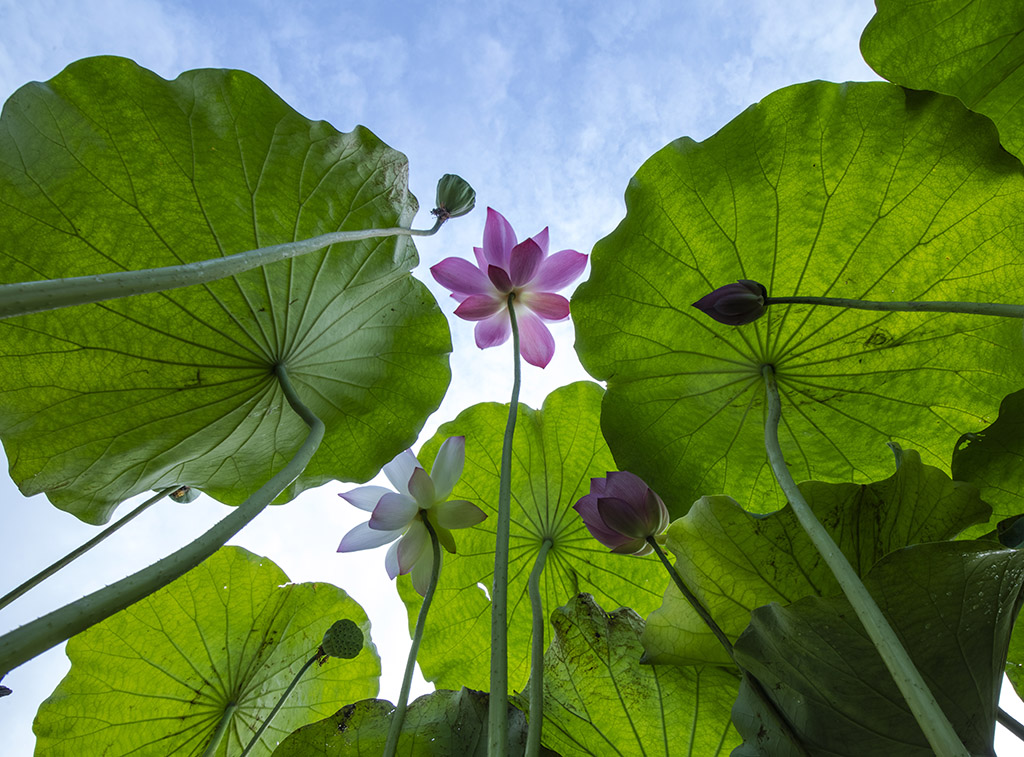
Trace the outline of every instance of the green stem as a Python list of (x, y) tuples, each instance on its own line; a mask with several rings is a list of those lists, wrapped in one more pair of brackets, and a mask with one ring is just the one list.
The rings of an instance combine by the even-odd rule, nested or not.
[(969, 753), (962, 743), (893, 630), (857, 574), (825, 528), (819, 522), (798, 488), (787, 467), (778, 439), (778, 427), (781, 416), (781, 402), (772, 365), (764, 365), (762, 369), (767, 395), (767, 414), (765, 422), (765, 441), (768, 457), (775, 476), (797, 518), (835, 577), (904, 697), (934, 752), (941, 757), (969, 757)]
[(270, 713), (263, 721), (258, 729), (238, 757), (246, 757), (256, 745), (262, 735), (269, 726), (291, 693), (307, 670), (320, 658), (320, 654), (318, 650), (311, 658), (307, 660), (292, 680), (289, 685), (278, 700)]
[(997, 707), (997, 722), (1009, 731), (1020, 740), (1024, 741), (1024, 725), (1023, 725), (1000, 707)]
[(237, 702), (231, 702), (226, 706), (216, 729), (206, 747), (203, 753), (203, 757), (215, 757), (225, 733), (237, 708)]
[(521, 380), (519, 333), (514, 307), (514, 293), (509, 293), (507, 303), (510, 316), (514, 359), (514, 379), (507, 424), (504, 436), (501, 463), (496, 530), (494, 581), (492, 586), (490, 683), (489, 706), (489, 757), (504, 757), (507, 751), (507, 704), (508, 686), (507, 657), (507, 594), (511, 496), (511, 470), (512, 448)]
[(891, 302), (858, 300), (854, 299), (804, 296), (790, 296), (776, 297), (766, 298), (765, 305), (784, 304), (809, 304), (877, 311), (928, 312), (946, 312), (1020, 318), (1024, 318), (1024, 306), (1020, 305), (993, 303), (975, 303), (952, 301), (899, 301)]
[(544, 691), (543, 684), (544, 632), (546, 623), (540, 591), (540, 580), (545, 564), (547, 555), (554, 542), (547, 537), (543, 542), (528, 580), (528, 586), (532, 615), (532, 627), (528, 733), (525, 753), (526, 757), (536, 757), (539, 753), (541, 743), (543, 722), (543, 705)]
[(173, 486), (167, 488), (151, 497), (120, 519), (106, 528), (96, 536), (53, 563), (2, 597), (0, 597), (0, 610), (67, 565), (100, 543), (161, 499), (179, 490), (181, 486)]
[(332, 245), (378, 237), (397, 236), (428, 236), (437, 232), (445, 219), (440, 217), (430, 230), (407, 229), (402, 227), (334, 232), (303, 240), (251, 250), (213, 259), (151, 269), (122, 271), (96, 275), (8, 284), (0, 286), (0, 319), (55, 309), (208, 283), (262, 266), (319, 250)]
[(143, 598), (163, 587), (204, 561), (254, 518), (290, 484), (300, 475), (316, 451), (324, 434), (325, 426), (300, 400), (290, 383), (285, 367), (279, 364), (274, 369), (284, 394), (292, 408), (310, 428), (308, 435), (292, 459), (276, 474), (230, 514), (191, 543), (145, 569), (65, 606), (0, 637), (0, 678), (14, 668)]
[(413, 674), (426, 620), (438, 582), (441, 563), (441, 554), (439, 541), (435, 531), (427, 517), (423, 517), (422, 521), (430, 536), (432, 548), (432, 563), (431, 574), (427, 590), (419, 612), (410, 648), (403, 680), (397, 705), (392, 715), (384, 752), (385, 757), (392, 757), (396, 754), (409, 698)]

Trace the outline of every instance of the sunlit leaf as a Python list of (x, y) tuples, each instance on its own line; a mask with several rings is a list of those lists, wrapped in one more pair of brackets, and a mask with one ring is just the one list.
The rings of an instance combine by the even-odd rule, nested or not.
[[(409, 705), (403, 724), (397, 750), (398, 757), (487, 757), (488, 694), (465, 689), (458, 691), (442, 690), (420, 697)], [(377, 757), (383, 753), (394, 706), (385, 700), (364, 700), (345, 707), (330, 717), (302, 728), (284, 740), (274, 753), (274, 757), (345, 757), (349, 755)], [(508, 756), (515, 757), (524, 754), (527, 734), (526, 718), (523, 712), (510, 705), (508, 710), (509, 728)]]
[[(994, 548), (988, 542), (943, 542), (915, 546), (893, 553), (875, 566), (864, 582), (891, 623), (945, 713), (971, 754), (991, 754), (1000, 686), (1012, 625), (1019, 609), (1024, 578), (1024, 553)], [(925, 757), (934, 754), (846, 599), (838, 598), (806, 598), (785, 608), (775, 604), (756, 609), (751, 626), (736, 643), (737, 660), (762, 682), (814, 753), (853, 757)], [(751, 706), (746, 687), (739, 695)], [(745, 739), (756, 739), (756, 733), (744, 732)]]
[(1024, 101), (1021, 96), (1024, 85), (1024, 6), (1015, 0), (876, 0), (877, 12), (866, 28), (861, 40), (861, 49), (867, 63), (883, 77), (895, 83), (915, 89), (928, 89), (959, 97), (968, 107), (993, 119), (1007, 149), (1019, 157), (1024, 157)]
[[(26, 495), (45, 492), (53, 503), (89, 522), (105, 522), (115, 505), (135, 493), (176, 484), (192, 485), (227, 503), (239, 503), (291, 457), (308, 428), (287, 405), (271, 370), (283, 362), (301, 398), (327, 423), (327, 434), (310, 466), (283, 497), (332, 479), (365, 480), (410, 442), (442, 396), (449, 380), (447, 324), (428, 291), (407, 273), (418, 261), (411, 242), (389, 239), (339, 246), (205, 285), (0, 321), (0, 431), (15, 480)], [(169, 82), (123, 58), (79, 60), (49, 82), (24, 85), (5, 104), (0, 125), (0, 278), (4, 283), (162, 266), (207, 259), (338, 230), (409, 225), (417, 205), (407, 190), (407, 160), (361, 127), (348, 134), (299, 115), (254, 76), (235, 70), (197, 70)]]
[(339, 589), (324, 583), (292, 584), (274, 563), (237, 547), (226, 547), (175, 582), (67, 642), (71, 670), (40, 708), (34, 724), (38, 754), (72, 756), (110, 754), (204, 755), (220, 723), (228, 721), (218, 749), (208, 755), (236, 755), (243, 749), (303, 664), (316, 652), (327, 629), (336, 621), (348, 617), (360, 626), (368, 643), (351, 661), (334, 658), (309, 668), (251, 754), (268, 755), (276, 742), (296, 728), (333, 713), (345, 703), (377, 694), (381, 662), (369, 638), (369, 622), (360, 606)]
[[(748, 626), (754, 608), (774, 602), (788, 604), (806, 596), (827, 596), (840, 593), (836, 581), (789, 506), (767, 516), (757, 516), (745, 511), (726, 496), (703, 497), (684, 517), (675, 521), (669, 529), (667, 546), (676, 556), (676, 567), (689, 588), (699, 597), (728, 636), (734, 640)], [(912, 544), (948, 539), (989, 514), (975, 487), (952, 480), (940, 470), (922, 464), (916, 451), (900, 450), (901, 466), (887, 479), (866, 485), (807, 482), (800, 484), (802, 494), (858, 574), (863, 575), (886, 554)], [(648, 661), (691, 664), (709, 661), (729, 662), (721, 646), (673, 584), (668, 585), (662, 606), (648, 617), (643, 639)]]
[(764, 513), (785, 504), (767, 464), (763, 445), (764, 385), (761, 366), (774, 365), (782, 398), (782, 446), (795, 479), (866, 482), (887, 475), (891, 461), (883, 443), (893, 440), (919, 451), (927, 464), (944, 466), (959, 434), (990, 422), (1002, 396), (1023, 384), (1020, 323), (1012, 319), (931, 313), (884, 313), (802, 305), (770, 306), (764, 318), (739, 328), (714, 322), (690, 304), (717, 287), (744, 278), (765, 283), (771, 295), (812, 295), (884, 300), (964, 300), (1017, 302), (1024, 275), (1024, 227), (1020, 222), (1024, 182), (1023, 166), (1000, 147), (993, 124), (949, 97), (907, 91), (886, 83), (846, 84), (815, 82), (781, 89), (750, 108), (705, 142), (679, 139), (650, 158), (628, 185), (626, 217), (615, 231), (594, 247), (591, 278), (578, 289), (573, 301), (578, 353), (589, 373), (608, 382), (601, 423), (617, 463), (645, 478), (678, 517), (702, 494), (728, 493), (748, 509)]
[[(738, 688), (738, 676), (714, 666), (694, 667), (640, 665), (643, 650), (639, 640), (644, 621), (628, 607), (609, 613), (604, 612), (589, 595), (581, 594), (552, 615), (554, 638), (546, 653), (544, 665), (544, 745), (567, 757), (575, 755), (700, 755), (704, 757), (727, 754), (740, 741), (731, 725), (730, 710)], [(519, 696), (520, 706), (529, 707), (525, 697)]]
[[(656, 558), (614, 555), (592, 538), (572, 506), (589, 491), (590, 477), (602, 477), (615, 467), (599, 429), (600, 387), (583, 381), (563, 387), (549, 395), (540, 411), (520, 405), (513, 452), (508, 617), (509, 685), (520, 690), (528, 678), (531, 617), (526, 581), (545, 538), (553, 541), (540, 585), (545, 617), (580, 591), (590, 592), (609, 607), (628, 606), (646, 614), (656, 607), (668, 579)], [(453, 497), (470, 500), (486, 512), (489, 518), (476, 528), (454, 532), (459, 553), (445, 555), (436, 596), (428, 618), (418, 661), (425, 677), (441, 687), (464, 685), (483, 689), (488, 687), (491, 633), (489, 592), (493, 580), (496, 512), (502, 442), (509, 407), (490, 403), (473, 406), (439, 429), (438, 433), (422, 448), (421, 461), (433, 460), (440, 443), (449, 436), (466, 435), (466, 461), (464, 475), (453, 491)], [(422, 600), (405, 578), (398, 583), (413, 626)]]

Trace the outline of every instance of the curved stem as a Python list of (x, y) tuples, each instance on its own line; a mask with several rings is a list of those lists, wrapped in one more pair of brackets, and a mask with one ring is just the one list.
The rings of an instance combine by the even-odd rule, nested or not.
[(854, 299), (806, 296), (784, 296), (782, 297), (768, 297), (765, 301), (765, 305), (782, 304), (809, 304), (878, 311), (923, 312), (946, 312), (1020, 318), (1024, 318), (1024, 306), (1020, 305), (993, 303), (976, 303), (952, 301), (897, 301), (891, 302), (858, 300)]
[(541, 744), (543, 721), (543, 701), (544, 695), (543, 682), (544, 634), (546, 619), (543, 613), (542, 599), (540, 593), (540, 578), (544, 568), (547, 555), (554, 542), (549, 538), (545, 538), (528, 580), (528, 586), (532, 615), (532, 626), (528, 732), (525, 753), (526, 757), (537, 757)]
[(173, 486), (165, 489), (152, 496), (116, 522), (110, 525), (97, 535), (30, 578), (0, 598), (0, 610), (52, 575), (84, 554), (107, 538), (158, 501), (182, 488), (181, 486)]
[(307, 670), (320, 658), (320, 654), (318, 650), (309, 660), (307, 660), (278, 700), (274, 707), (268, 715), (263, 721), (258, 729), (238, 757), (246, 757), (257, 743), (262, 735), (269, 726), (293, 690)]
[(775, 702), (769, 695), (759, 680), (736, 661), (733, 646), (729, 638), (713, 618), (708, 610), (692, 592), (682, 579), (675, 567), (668, 559), (654, 537), (650, 536), (646, 539), (665, 567), (676, 586), (727, 652), (751, 690), (765, 708), (766, 713), (775, 720), (780, 731), (798, 753), (804, 757), (808, 755), (805, 746), (786, 716), (778, 708)]
[(237, 708), (237, 702), (231, 702), (226, 706), (215, 731), (207, 745), (202, 757), (215, 757), (228, 726)]
[(422, 520), (430, 536), (432, 548), (432, 567), (428, 588), (419, 612), (409, 653), (398, 702), (392, 715), (384, 752), (385, 757), (395, 757), (410, 693), (412, 678), (419, 647), (421, 642), (427, 616), (438, 582), (441, 563), (440, 543), (435, 531), (426, 516)]
[(430, 230), (407, 229), (402, 227), (334, 232), (303, 240), (246, 251), (219, 258), (151, 269), (122, 271), (103, 274), (0, 285), (0, 319), (71, 306), (91, 303), (207, 283), (279, 261), (303, 255), (336, 244), (390, 236), (428, 236), (437, 232), (445, 219), (440, 217)]
[(502, 450), (496, 530), (494, 581), (492, 589), (490, 685), (489, 702), (489, 757), (504, 757), (507, 751), (507, 704), (508, 686), (507, 663), (507, 596), (509, 539), (510, 531), (511, 471), (512, 449), (521, 380), (519, 333), (514, 307), (514, 293), (509, 293), (507, 303), (511, 326), (514, 361), (514, 379), (508, 418)]
[(316, 451), (324, 434), (324, 424), (301, 402), (290, 383), (284, 365), (277, 365), (274, 372), (291, 407), (311, 429), (291, 461), (230, 514), (191, 543), (146, 568), (65, 606), (0, 637), (0, 678), (15, 667), (160, 589), (204, 561), (254, 518), (290, 484), (300, 475)]
[(798, 520), (832, 572), (881, 657), (935, 753), (941, 757), (969, 757), (969, 753), (962, 743), (882, 612), (842, 552), (811, 510), (788, 470), (778, 439), (778, 427), (781, 416), (781, 402), (772, 365), (765, 365), (762, 369), (767, 395), (767, 413), (765, 423), (765, 441), (768, 457), (775, 476)]

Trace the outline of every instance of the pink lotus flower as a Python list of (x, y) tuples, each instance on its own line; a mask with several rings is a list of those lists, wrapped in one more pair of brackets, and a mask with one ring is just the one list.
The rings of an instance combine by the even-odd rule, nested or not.
[(548, 256), (548, 228), (519, 244), (509, 222), (498, 212), (488, 207), (482, 247), (474, 247), (477, 266), (464, 259), (449, 257), (431, 268), (431, 273), (440, 284), (452, 291), (452, 297), (460, 303), (454, 314), (466, 320), (476, 321), (475, 338), (477, 346), (482, 349), (503, 344), (511, 333), (510, 317), (507, 311), (509, 295), (514, 294), (513, 302), (520, 335), (521, 355), (530, 364), (544, 368), (554, 353), (554, 340), (544, 321), (565, 320), (569, 314), (569, 300), (553, 292), (565, 287), (580, 275), (585, 267), (588, 256), (572, 250), (564, 250)]
[(385, 567), (391, 579), (410, 572), (414, 587), (420, 595), (425, 595), (429, 582), (432, 564), (429, 534), (422, 520), (428, 519), (445, 549), (454, 555), (456, 548), (450, 529), (464, 528), (479, 524), (487, 515), (476, 506), (466, 500), (447, 500), (462, 473), (465, 453), (465, 436), (447, 438), (438, 451), (431, 474), (427, 474), (411, 450), (404, 451), (382, 469), (398, 492), (379, 486), (366, 486), (338, 495), (355, 506), (372, 513), (369, 522), (358, 525), (346, 534), (337, 552), (357, 551), (395, 542), (386, 554)]
[(607, 478), (592, 478), (590, 492), (573, 505), (593, 537), (609, 548), (614, 553), (644, 555), (654, 550), (646, 540), (663, 532), (669, 526), (669, 513), (661, 498), (641, 479), (633, 473), (615, 471), (607, 473)]

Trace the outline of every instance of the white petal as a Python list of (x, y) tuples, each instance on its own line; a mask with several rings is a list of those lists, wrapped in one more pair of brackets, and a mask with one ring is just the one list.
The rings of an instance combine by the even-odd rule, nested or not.
[(431, 474), (435, 489), (436, 501), (444, 501), (449, 497), (454, 486), (462, 475), (465, 457), (465, 436), (448, 437), (441, 446), (435, 459)]
[(340, 497), (358, 508), (369, 512), (373, 511), (381, 497), (386, 494), (392, 491), (384, 487), (371, 485), (357, 488), (345, 493), (339, 494)]
[(401, 531), (386, 531), (371, 529), (368, 523), (362, 523), (347, 533), (343, 539), (337, 551), (342, 552), (350, 552), (373, 548), (393, 541), (401, 535)]
[(389, 576), (393, 581), (400, 573), (397, 554), (401, 539), (393, 544), (386, 554), (385, 563), (385, 567)]
[(436, 501), (435, 490), (434, 484), (430, 476), (421, 468), (415, 468), (409, 483), (409, 487), (410, 493), (415, 499), (420, 509), (430, 509)]
[(421, 596), (425, 596), (429, 586), (432, 569), (432, 555), (428, 555), (414, 564), (411, 573), (411, 577), (414, 588)]
[(421, 521), (416, 520), (399, 542), (397, 552), (400, 573), (404, 574), (409, 572), (415, 563), (421, 559), (429, 550), (430, 540), (427, 532)]
[(479, 523), (486, 519), (486, 513), (472, 503), (464, 500), (451, 500), (438, 505), (436, 519), (439, 526), (448, 529), (456, 529), (470, 527)]
[(406, 528), (420, 510), (416, 500), (408, 495), (388, 491), (380, 500), (373, 512), (368, 524), (371, 529), (388, 531), (396, 530), (400, 532)]
[(409, 494), (408, 485), (414, 469), (421, 466), (412, 451), (407, 449), (401, 453), (383, 467), (383, 471), (389, 480), (399, 493)]

